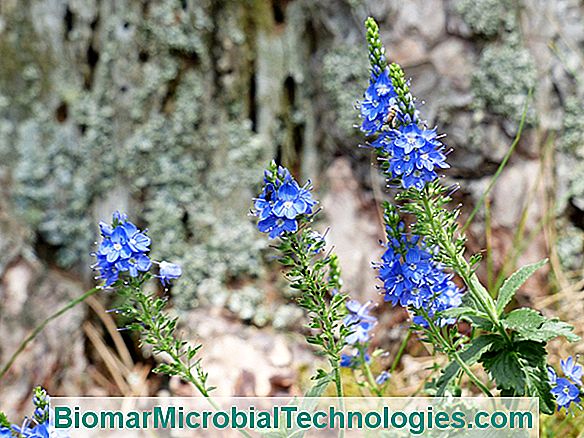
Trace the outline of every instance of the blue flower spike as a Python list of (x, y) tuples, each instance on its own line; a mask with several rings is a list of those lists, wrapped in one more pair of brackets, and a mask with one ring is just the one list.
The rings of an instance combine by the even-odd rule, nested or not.
[(97, 262), (94, 266), (99, 272), (99, 278), (104, 281), (104, 287), (109, 287), (117, 282), (122, 272), (128, 272), (131, 277), (136, 278), (142, 273), (148, 272), (153, 264), (147, 254), (150, 250), (151, 239), (144, 232), (140, 231), (132, 222), (128, 221), (127, 216), (119, 212), (115, 212), (113, 218), (111, 226), (102, 222), (99, 224), (102, 240), (95, 255)]
[[(255, 200), (253, 214), (259, 218), (257, 226), (260, 231), (268, 234), (272, 240), (286, 233), (295, 233), (299, 227), (299, 219), (313, 213), (313, 207), (317, 204), (310, 192), (310, 184), (301, 187), (287, 169), (280, 166), (276, 169), (266, 170), (264, 180), (264, 186), (261, 193)], [(275, 163), (270, 166), (275, 168)]]

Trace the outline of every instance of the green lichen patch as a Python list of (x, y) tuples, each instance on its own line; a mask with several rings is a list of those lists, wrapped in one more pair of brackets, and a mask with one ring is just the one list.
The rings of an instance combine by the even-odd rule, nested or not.
[[(472, 87), (475, 98), (474, 103), (476, 107), (484, 109), (513, 121), (520, 121), (526, 100), (530, 90), (534, 89), (537, 81), (537, 72), (535, 63), (529, 51), (512, 37), (500, 44), (490, 44), (482, 52), (472, 80)], [(535, 115), (530, 111), (528, 120), (534, 121)]]
[(504, 28), (513, 27), (514, 19), (514, 12), (512, 8), (512, 2), (509, 0), (456, 0), (455, 7), (456, 12), (460, 14), (463, 20), (475, 34), (486, 37), (494, 37)]

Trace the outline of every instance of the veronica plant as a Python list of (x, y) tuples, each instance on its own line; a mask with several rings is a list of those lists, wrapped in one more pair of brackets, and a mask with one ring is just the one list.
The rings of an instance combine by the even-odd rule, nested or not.
[(370, 312), (373, 306), (372, 302), (361, 305), (357, 300), (348, 300), (348, 296), (341, 292), (342, 281), (337, 256), (330, 251), (325, 251), (325, 238), (311, 226), (320, 210), (315, 210), (317, 203), (312, 197), (310, 182), (301, 187), (288, 170), (272, 162), (265, 171), (262, 191), (255, 200), (253, 214), (258, 217), (258, 230), (268, 234), (271, 239), (280, 239), (276, 247), (280, 255), (278, 261), (287, 268), (286, 275), (293, 289), (298, 291), (297, 303), (305, 310), (309, 318), (307, 342), (318, 347), (320, 354), (327, 358), (331, 368), (330, 373), (320, 368), (314, 378), (318, 391), (311, 390), (309, 396), (321, 395), (328, 381), (334, 381), (337, 395), (342, 397), (343, 391), (340, 368), (344, 367), (359, 370), (364, 378), (359, 384), (367, 388), (372, 394), (381, 395), (381, 387), (390, 376), (386, 371), (374, 379), (370, 366), (371, 356), (368, 352), (372, 331), (378, 321)]
[(149, 256), (151, 240), (146, 232), (141, 230), (124, 215), (116, 211), (110, 224), (102, 222), (99, 224), (102, 239), (95, 254), (96, 263), (93, 267), (97, 272), (103, 288), (109, 288), (116, 291), (124, 299), (122, 305), (115, 311), (128, 320), (127, 329), (133, 330), (141, 335), (141, 342), (150, 345), (155, 353), (164, 353), (170, 360), (161, 364), (153, 371), (177, 377), (194, 385), (203, 396), (208, 397), (212, 388), (207, 385), (208, 374), (204, 371), (197, 354), (202, 345), (191, 345), (176, 335), (178, 319), (171, 317), (164, 311), (167, 304), (167, 297), (159, 295), (156, 291), (146, 292), (146, 284), (154, 278), (158, 278), (163, 286), (167, 286), (171, 280), (179, 278), (182, 272), (180, 266), (165, 261), (155, 262)]
[[(375, 264), (383, 285), (385, 300), (394, 305), (406, 307), (413, 316), (413, 328), (422, 334), (422, 338), (451, 360), (437, 382), (436, 393), (440, 395), (453, 388), (456, 377), (464, 372), (486, 395), (492, 395), (493, 385), (505, 396), (538, 396), (542, 412), (551, 413), (554, 408), (554, 395), (565, 390), (573, 395), (574, 389), (557, 378), (553, 394), (546, 367), (546, 343), (555, 337), (564, 336), (570, 341), (577, 340), (570, 325), (555, 319), (549, 319), (529, 307), (506, 311), (518, 289), (545, 261), (518, 269), (497, 291), (487, 291), (475, 273), (481, 255), (465, 256), (465, 238), (458, 225), (459, 208), (450, 208), (451, 194), (457, 187), (443, 185), (438, 172), (448, 167), (445, 147), (436, 129), (430, 129), (421, 117), (402, 68), (396, 63), (388, 63), (376, 22), (370, 17), (366, 22), (370, 67), (369, 85), (360, 104), (362, 121), (361, 129), (369, 138), (368, 143), (379, 159), (381, 169), (392, 187), (397, 189), (396, 199), (384, 205), (387, 236), (386, 251), (380, 263)], [(483, 383), (470, 368), (480, 362), (493, 381)], [(461, 319), (473, 325), (469, 336), (462, 336), (455, 325)], [(453, 283), (453, 274), (465, 284), (465, 294)], [(404, 226), (404, 217), (412, 226)], [(566, 399), (557, 399), (560, 404)]]
[(319, 352), (328, 359), (332, 372), (319, 369), (315, 377), (320, 383), (319, 387), (324, 388), (327, 381), (334, 381), (337, 395), (342, 397), (343, 393), (340, 369), (340, 353), (351, 330), (341, 323), (347, 312), (345, 306), (346, 296), (340, 292), (341, 285), (340, 270), (337, 257), (332, 253), (325, 253), (325, 238), (310, 226), (318, 212), (315, 208), (317, 203), (312, 197), (310, 184), (301, 187), (286, 168), (278, 166), (273, 161), (264, 172), (264, 184), (261, 194), (255, 199), (253, 212), (258, 218), (258, 229), (268, 234), (271, 239), (279, 238), (279, 242), (276, 247), (280, 255), (278, 261), (287, 268), (286, 276), (292, 288), (298, 291), (297, 303), (307, 312), (309, 317), (307, 341), (319, 348)]

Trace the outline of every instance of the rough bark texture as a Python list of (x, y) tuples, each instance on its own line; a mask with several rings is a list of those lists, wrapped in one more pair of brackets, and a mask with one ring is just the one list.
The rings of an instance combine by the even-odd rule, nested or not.
[[(461, 183), (460, 199), (470, 208), (479, 197), (504, 156), (516, 132), (528, 90), (534, 88), (526, 130), (508, 167), (471, 230), (471, 250), (492, 247), (494, 272), (553, 254), (555, 280), (561, 283), (564, 270), (581, 275), (584, 216), (584, 159), (583, 87), (584, 7), (579, 0), (386, 0), (270, 0), (3, 0), (0, 4), (0, 246), (0, 363), (5, 362), (25, 333), (50, 312), (91, 285), (90, 253), (97, 231), (95, 223), (120, 208), (150, 230), (156, 257), (182, 262), (185, 275), (172, 291), (173, 300), (194, 334), (209, 314), (226, 326), (221, 339), (226, 355), (216, 354), (213, 367), (216, 383), (229, 392), (268, 394), (289, 387), (289, 373), (300, 373), (303, 354), (296, 346), (300, 342), (273, 331), (298, 326), (299, 311), (287, 302), (289, 292), (270, 262), (266, 239), (258, 234), (247, 214), (263, 167), (273, 156), (292, 168), (301, 179), (312, 178), (325, 209), (330, 241), (338, 249), (345, 272), (346, 290), (361, 298), (375, 296), (374, 273), (368, 266), (381, 252), (377, 242), (381, 235), (375, 195), (384, 189), (366, 150), (355, 147), (364, 139), (353, 127), (357, 120), (354, 105), (368, 81), (367, 62), (362, 23), (369, 13), (379, 20), (390, 58), (402, 63), (412, 82), (414, 93), (426, 103), (420, 108), (431, 125), (438, 124), (452, 150), (448, 177)], [(0, 386), (0, 399), (16, 410), (36, 383), (45, 384), (52, 393), (88, 393), (101, 384), (82, 370), (101, 367), (81, 322), (96, 317), (80, 307), (49, 329), (23, 356)], [(548, 280), (545, 271), (526, 286), (525, 301), (547, 294)], [(227, 356), (245, 344), (245, 357), (265, 357), (242, 365)], [(529, 239), (524, 248), (515, 241), (518, 226)], [(250, 372), (256, 374), (257, 387), (246, 386)], [(485, 219), (491, 231), (484, 237)]]

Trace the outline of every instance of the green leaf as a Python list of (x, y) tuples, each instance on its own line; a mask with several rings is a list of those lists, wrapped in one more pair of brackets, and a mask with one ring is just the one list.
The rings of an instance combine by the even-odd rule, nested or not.
[(538, 397), (540, 401), (540, 411), (550, 414), (554, 412), (554, 401), (552, 396), (546, 368), (547, 356), (544, 343), (527, 340), (519, 340), (510, 345), (503, 343), (498, 343), (481, 358), (481, 362), (494, 380), (503, 394), (510, 396), (531, 396)]
[(497, 384), (498, 388), (503, 389), (510, 389), (519, 394), (525, 393), (526, 378), (525, 373), (516, 352), (509, 350), (499, 350), (495, 353), (483, 359), (483, 364)]
[(7, 417), (4, 412), (0, 412), (0, 427), (5, 427), (9, 428), (11, 427), (11, 423), (8, 421)]
[(581, 338), (577, 335), (573, 333), (574, 327), (571, 325), (556, 318), (552, 319), (548, 319), (540, 328), (537, 333), (539, 335), (539, 339), (532, 338), (532, 340), (537, 341), (546, 342), (554, 338), (559, 336), (563, 336), (570, 342), (578, 342)]
[(321, 397), (328, 386), (332, 382), (333, 378), (332, 374), (327, 373), (322, 370), (318, 370), (318, 376), (315, 380), (315, 384), (305, 393), (305, 397), (309, 398), (314, 397)]
[(526, 395), (537, 396), (540, 400), (540, 410), (545, 413), (552, 414), (555, 408), (555, 403), (550, 391), (551, 391), (547, 369), (547, 353), (545, 349), (545, 344), (539, 342), (527, 341), (520, 341), (516, 343), (516, 349), (526, 372), (526, 381), (527, 391)]
[(262, 431), (261, 436), (265, 438), (288, 438), (288, 434), (286, 430), (276, 430), (274, 431), (263, 432)]
[(506, 306), (510, 303), (519, 287), (540, 268), (546, 264), (548, 260), (545, 259), (537, 263), (524, 266), (510, 276), (503, 284), (498, 293), (498, 297), (496, 305), (498, 314), (502, 314)]
[[(483, 354), (490, 349), (493, 344), (501, 340), (500, 336), (496, 335), (483, 335), (474, 339), (459, 355), (464, 362), (469, 366), (473, 365), (480, 359)], [(452, 379), (456, 376), (460, 368), (459, 364), (454, 361), (447, 366), (437, 382), (437, 396), (443, 396)]]
[(519, 333), (524, 336), (529, 334), (538, 330), (547, 319), (534, 309), (528, 308), (520, 308), (509, 313), (502, 321), (505, 326), (506, 327)]
[(515, 331), (519, 334), (521, 338), (538, 342), (547, 342), (559, 336), (564, 336), (569, 342), (576, 342), (581, 338), (573, 333), (573, 326), (556, 318), (552, 319), (547, 319), (536, 311), (528, 308), (522, 308), (510, 312), (502, 321), (505, 327)]
[(466, 319), (472, 322), (472, 317), (482, 318), (485, 319), (489, 317), (485, 313), (473, 308), (464, 306), (463, 307), (451, 308), (443, 311), (439, 313), (439, 316), (443, 318), (459, 318)]

